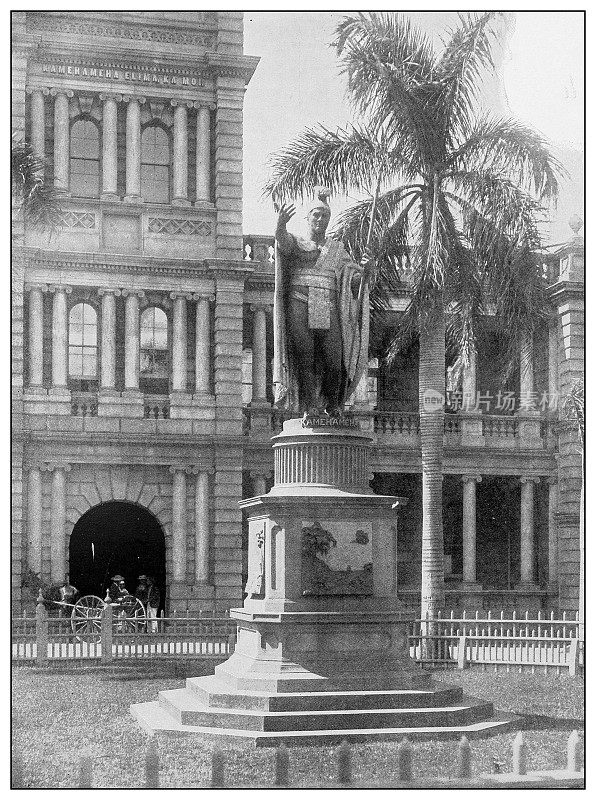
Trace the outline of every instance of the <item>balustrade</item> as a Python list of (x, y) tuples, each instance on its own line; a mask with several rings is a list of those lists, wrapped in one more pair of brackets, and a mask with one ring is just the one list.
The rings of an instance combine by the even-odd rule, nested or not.
[(98, 402), (97, 395), (94, 393), (80, 392), (82, 393), (73, 393), (71, 400), (71, 412), (73, 416), (98, 416)]
[(151, 419), (167, 419), (170, 415), (170, 399), (168, 395), (147, 395), (144, 400), (144, 417)]

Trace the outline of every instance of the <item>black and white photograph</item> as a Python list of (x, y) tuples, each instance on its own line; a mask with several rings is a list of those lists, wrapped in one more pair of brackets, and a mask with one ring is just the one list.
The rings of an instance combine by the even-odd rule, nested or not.
[(444, 790), (585, 789), (585, 363), (584, 268), (585, 9), (473, 9), (449, 3), (436, 10), (414, 7), (268, 9), (182, 2), (171, 12), (151, 3), (94, 10), (26, 3), (4, 12), (10, 31), (11, 190), (10, 363), (10, 576), (11, 789)]

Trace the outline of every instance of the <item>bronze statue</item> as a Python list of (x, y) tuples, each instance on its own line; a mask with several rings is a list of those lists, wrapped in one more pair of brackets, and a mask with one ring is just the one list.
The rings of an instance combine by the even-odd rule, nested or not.
[(368, 365), (368, 334), (369, 330), (368, 291), (365, 280), (361, 287), (368, 256), (358, 266), (349, 256), (341, 242), (325, 236), (331, 214), (327, 199), (329, 191), (319, 190), (317, 200), (309, 207), (307, 215), (307, 238), (297, 237), (287, 232), (286, 224), (295, 214), (295, 205), (285, 204), (279, 209), (276, 233), (276, 278), (274, 316), (274, 384), (276, 405), (294, 414), (317, 415), (324, 413), (333, 416), (339, 415)]

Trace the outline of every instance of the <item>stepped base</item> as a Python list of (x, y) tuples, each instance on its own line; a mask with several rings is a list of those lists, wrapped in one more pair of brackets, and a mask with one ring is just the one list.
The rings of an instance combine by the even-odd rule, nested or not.
[(468, 739), (485, 737), (512, 730), (517, 726), (518, 718), (495, 714), (490, 719), (465, 725), (358, 729), (290, 731), (268, 732), (220, 727), (210, 727), (187, 725), (180, 723), (157, 701), (132, 705), (130, 710), (132, 715), (144, 730), (151, 735), (159, 734), (176, 736), (199, 735), (230, 746), (275, 747), (283, 742), (287, 747), (294, 746), (336, 745), (345, 740), (351, 743), (381, 741), (401, 741), (404, 736), (412, 740), (459, 739), (464, 734)]
[(324, 744), (331, 745), (346, 740), (353, 742), (401, 740), (404, 736), (415, 739), (458, 738), (465, 734), (468, 738), (486, 736), (506, 731), (515, 726), (517, 719), (493, 714), (493, 704), (463, 696), (461, 688), (435, 683), (424, 689), (334, 692), (291, 692), (280, 694), (255, 691), (235, 691), (215, 676), (188, 679), (185, 688), (160, 692), (158, 701), (131, 705), (131, 713), (144, 730), (152, 734), (160, 732), (171, 735), (198, 735), (220, 739), (231, 744), (244, 744), (256, 747), (276, 746), (282, 742), (289, 746)]

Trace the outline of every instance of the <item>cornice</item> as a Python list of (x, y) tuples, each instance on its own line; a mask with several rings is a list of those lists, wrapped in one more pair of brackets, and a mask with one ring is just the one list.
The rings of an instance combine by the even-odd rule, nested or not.
[(582, 282), (573, 282), (561, 280), (547, 288), (547, 295), (549, 299), (553, 300), (558, 298), (562, 295), (566, 294), (583, 298), (585, 294), (584, 283)]
[(247, 84), (257, 68), (260, 58), (256, 56), (250, 56), (246, 55), (238, 56), (212, 52), (205, 53), (205, 60), (209, 67), (212, 73), (221, 76), (243, 78)]
[(60, 252), (50, 253), (45, 249), (23, 248), (26, 268), (44, 268), (61, 270), (68, 269), (79, 271), (87, 271), (95, 269), (108, 273), (115, 273), (124, 271), (174, 276), (196, 276), (207, 272), (206, 260), (166, 259), (159, 257), (140, 257), (121, 255), (115, 255), (104, 253), (78, 253)]

